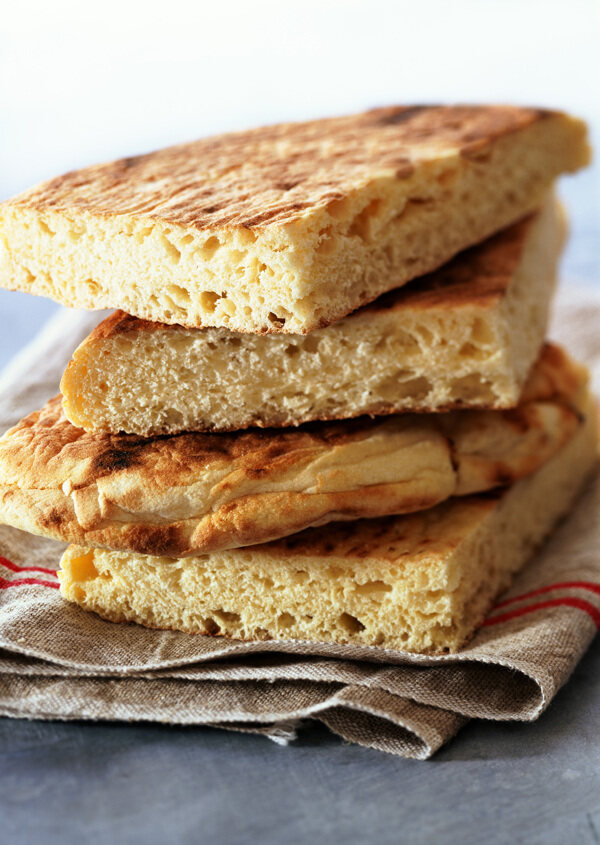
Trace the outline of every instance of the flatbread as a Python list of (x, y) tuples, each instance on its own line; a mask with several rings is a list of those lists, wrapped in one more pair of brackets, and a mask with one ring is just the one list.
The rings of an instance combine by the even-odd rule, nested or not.
[(565, 388), (551, 399), (532, 399), (509, 411), (465, 411), (439, 415), (398, 415), (376, 420), (365, 418), (340, 422), (312, 424), (294, 429), (253, 429), (235, 434), (186, 434), (147, 438), (130, 435), (89, 434), (67, 422), (58, 396), (39, 411), (28, 416), (0, 439), (0, 521), (31, 532), (82, 544), (154, 554), (181, 556), (260, 543), (328, 522), (427, 509), (449, 497), (490, 489), (531, 473), (560, 448), (580, 425), (579, 398), (585, 384), (585, 372), (557, 348), (549, 347), (537, 369), (542, 394)]
[(276, 639), (354, 643), (404, 651), (433, 653), (456, 650), (471, 637), (494, 601), (571, 504), (597, 460), (596, 415), (591, 413), (566, 446), (536, 472), (500, 493), (450, 499), (434, 508), (409, 515), (329, 525), (265, 545), (176, 559), (70, 546), (61, 560), (61, 592), (67, 599), (114, 622), (135, 622), (151, 627), (247, 639)]
[(435, 412), (458, 408), (514, 408), (544, 339), (566, 225), (561, 207), (550, 197), (543, 210), (463, 253), (441, 269), (388, 294), (337, 323), (307, 335), (241, 334), (218, 328), (193, 329), (153, 323), (118, 312), (100, 324), (77, 349), (61, 381), (65, 413), (73, 424), (91, 431), (148, 435), (196, 431), (241, 430), (252, 426), (279, 427), (312, 421), (413, 411)]
[(590, 160), (584, 123), (559, 112), (506, 106), (413, 106), (383, 108), (352, 116), (268, 127), (206, 139), (71, 172), (42, 184), (0, 206), (0, 282), (4, 287), (49, 296), (64, 304), (86, 308), (112, 307), (148, 320), (191, 327), (218, 326), (245, 332), (305, 333), (334, 322), (382, 294), (442, 265), (457, 253), (535, 211), (559, 174), (580, 168)]

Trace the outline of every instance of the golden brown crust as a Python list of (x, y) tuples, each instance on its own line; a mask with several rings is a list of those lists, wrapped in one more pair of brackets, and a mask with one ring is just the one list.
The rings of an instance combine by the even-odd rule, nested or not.
[[(576, 407), (584, 376), (565, 356), (554, 356), (557, 369), (573, 368), (572, 377), (556, 374), (556, 385), (573, 387), (574, 396), (560, 395), (552, 401), (530, 401), (509, 412), (466, 411), (446, 416), (418, 417), (406, 414), (375, 421), (363, 418), (336, 423), (316, 423), (292, 430), (252, 430), (231, 434), (185, 434), (145, 438), (133, 435), (89, 434), (71, 425), (62, 412), (60, 396), (52, 400), (40, 411), (29, 415), (0, 439), (0, 520), (30, 531), (73, 542), (152, 554), (179, 556), (260, 543), (330, 521), (419, 511), (453, 496), (486, 490), (531, 473), (562, 447), (580, 423)], [(550, 392), (551, 365), (540, 382), (545, 395)]]
[(29, 208), (103, 215), (133, 215), (197, 229), (242, 228), (250, 230), (273, 224), (287, 224), (303, 216), (307, 210), (328, 206), (346, 197), (351, 186), (367, 181), (382, 171), (392, 171), (399, 180), (411, 175), (415, 164), (425, 157), (450, 150), (468, 158), (481, 157), (496, 140), (544, 120), (565, 118), (559, 113), (539, 109), (504, 106), (415, 106), (379, 108), (357, 115), (298, 123), (282, 124), (208, 138), (63, 174), (18, 196), (11, 203)]

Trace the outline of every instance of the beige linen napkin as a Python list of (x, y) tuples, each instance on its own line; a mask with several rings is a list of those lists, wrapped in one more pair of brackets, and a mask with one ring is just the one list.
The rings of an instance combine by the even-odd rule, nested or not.
[[(540, 715), (569, 676), (600, 625), (600, 478), (596, 478), (582, 495), (576, 509), (494, 609), (471, 643), (458, 654), (432, 658), (374, 648), (300, 642), (237, 642), (109, 623), (60, 599), (55, 571), (63, 545), (0, 526), (0, 715), (20, 718), (148, 721), (203, 725), (263, 733), (282, 744), (294, 739), (303, 720), (318, 720), (347, 740), (407, 757), (428, 758), (470, 718), (532, 720)], [(72, 349), (99, 319), (98, 315), (63, 311), (0, 377), (0, 430), (6, 428), (56, 392), (60, 374)], [(553, 336), (593, 367), (596, 380), (600, 375), (600, 299), (571, 296), (560, 301)]]

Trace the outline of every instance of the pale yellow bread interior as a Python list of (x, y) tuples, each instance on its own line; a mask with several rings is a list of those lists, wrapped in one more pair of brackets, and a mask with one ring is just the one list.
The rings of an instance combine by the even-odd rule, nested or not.
[(206, 139), (71, 172), (40, 185), (0, 205), (0, 285), (49, 297), (67, 305), (91, 309), (111, 307), (148, 320), (196, 327), (217, 326), (244, 332), (280, 332), (302, 334), (334, 322), (382, 294), (444, 264), (459, 251), (481, 241), (537, 209), (558, 175), (579, 169), (590, 161), (584, 122), (558, 112), (507, 106), (417, 106), (383, 108), (352, 116), (268, 127)]
[(211, 434), (195, 433), (145, 438), (134, 435), (89, 434), (68, 422), (58, 396), (41, 410), (30, 415), (0, 438), (0, 522), (65, 541), (152, 554), (182, 556), (260, 543), (328, 522), (410, 512), (428, 508), (452, 496), (487, 490), (530, 474), (562, 447), (579, 425), (581, 396), (588, 374), (558, 347), (546, 345), (530, 377), (522, 404), (508, 411), (456, 411), (445, 414), (397, 415), (320, 423), (285, 429), (250, 429), (240, 432)]
[(65, 598), (114, 622), (135, 622), (151, 627), (248, 639), (295, 639), (371, 645), (406, 651), (433, 653), (456, 650), (471, 637), (495, 599), (572, 504), (583, 483), (597, 462), (596, 415), (589, 406), (586, 419), (565, 447), (536, 472), (501, 493), (455, 499), (416, 514), (325, 526), (265, 545), (176, 559), (70, 546), (61, 560), (61, 592)]
[(148, 322), (119, 312), (102, 323), (77, 349), (61, 381), (65, 413), (72, 423), (89, 431), (124, 432), (146, 436), (184, 431), (237, 430), (253, 426), (288, 426), (308, 421), (412, 411), (442, 411), (458, 407), (502, 408), (515, 406), (544, 338), (557, 274), (557, 265), (566, 230), (564, 215), (556, 200), (548, 198), (541, 211), (467, 251), (437, 271), (384, 296), (341, 321), (306, 335), (242, 334), (219, 328), (192, 329)]

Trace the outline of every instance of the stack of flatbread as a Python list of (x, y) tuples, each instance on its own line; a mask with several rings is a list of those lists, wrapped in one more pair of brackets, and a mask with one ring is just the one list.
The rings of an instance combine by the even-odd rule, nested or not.
[(232, 638), (349, 642), (413, 652), (434, 653), (457, 650), (471, 637), (500, 593), (570, 507), (596, 459), (596, 429), (585, 369), (544, 339), (566, 225), (552, 188), (558, 176), (588, 163), (585, 125), (563, 113), (514, 107), (425, 107), (386, 107), (355, 116), (276, 126), (215, 137), (68, 173), (0, 205), (1, 284), (86, 309), (117, 308), (76, 350), (61, 383), (62, 394), (23, 420), (0, 439), (0, 522), (71, 543), (60, 562), (62, 596), (109, 620)]

